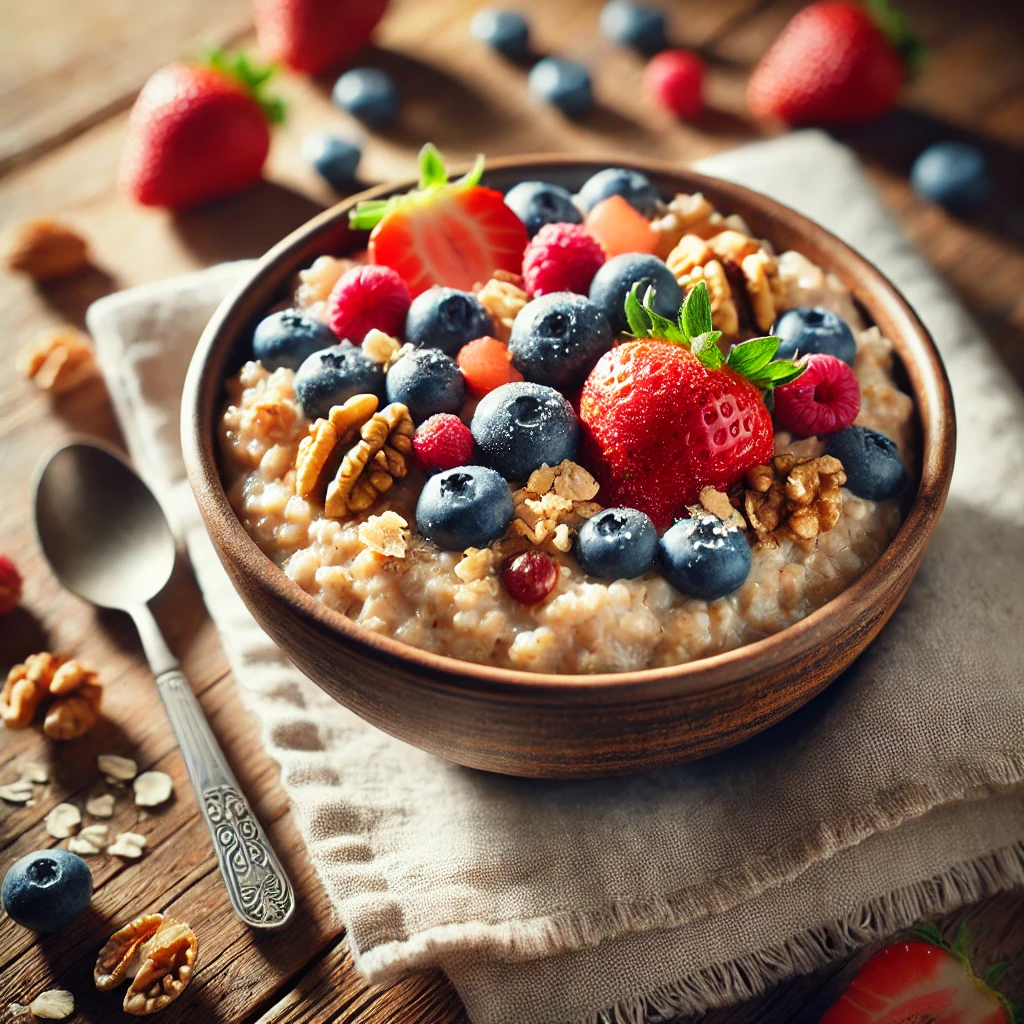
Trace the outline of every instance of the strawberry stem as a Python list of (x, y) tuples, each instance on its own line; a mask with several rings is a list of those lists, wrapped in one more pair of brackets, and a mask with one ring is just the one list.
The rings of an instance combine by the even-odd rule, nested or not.
[(889, 42), (902, 58), (907, 79), (913, 79), (919, 73), (928, 49), (919, 38), (915, 36), (911, 30), (905, 13), (892, 5), (891, 0), (866, 0), (866, 6), (869, 13)]
[(277, 65), (264, 65), (255, 62), (243, 51), (226, 52), (220, 48), (213, 48), (207, 53), (205, 63), (236, 81), (246, 89), (262, 109), (268, 121), (273, 124), (284, 120), (286, 109), (284, 102), (280, 97), (266, 95), (265, 86), (276, 73)]

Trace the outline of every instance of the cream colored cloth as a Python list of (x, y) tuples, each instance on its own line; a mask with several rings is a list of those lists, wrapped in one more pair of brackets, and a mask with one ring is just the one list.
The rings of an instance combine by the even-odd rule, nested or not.
[(89, 321), (134, 459), (173, 513), (248, 705), (258, 717), (326, 890), (346, 925), (358, 967), (373, 980), (389, 980), (410, 969), (438, 963), (453, 979), (475, 1024), (550, 1024), (657, 1019), (742, 998), (932, 912), (1024, 882), (1024, 643), (1024, 402), (982, 337), (896, 228), (847, 152), (816, 132), (727, 152), (701, 168), (743, 182), (796, 206), (851, 242), (896, 281), (933, 331), (953, 379), (961, 443), (949, 503), (919, 577), (892, 622), (852, 671), (801, 712), (739, 748), (678, 769), (613, 781), (551, 783), (498, 777), (453, 766), (378, 732), (330, 700), (291, 667), (248, 615), (217, 562), (184, 481), (177, 438), (178, 396), (191, 348), (217, 301), (247, 268), (236, 264), (104, 299), (90, 310)]

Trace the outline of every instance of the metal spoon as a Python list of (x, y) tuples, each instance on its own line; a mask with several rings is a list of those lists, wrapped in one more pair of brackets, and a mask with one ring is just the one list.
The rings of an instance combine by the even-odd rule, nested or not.
[(39, 542), (56, 575), (67, 588), (96, 605), (126, 611), (133, 619), (180, 748), (204, 818), (208, 826), (231, 903), (244, 922), (255, 928), (276, 928), (288, 922), (296, 905), (291, 884), (246, 800), (176, 659), (169, 649), (148, 604), (166, 585), (175, 561), (175, 543), (163, 513), (152, 493), (127, 463), (108, 449), (91, 443), (72, 443), (56, 451), (37, 471), (34, 508)]

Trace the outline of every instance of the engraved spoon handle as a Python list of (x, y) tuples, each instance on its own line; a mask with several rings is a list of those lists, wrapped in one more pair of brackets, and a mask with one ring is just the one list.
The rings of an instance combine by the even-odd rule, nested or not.
[(176, 668), (157, 675), (156, 683), (178, 742), (204, 819), (207, 824), (232, 906), (245, 923), (254, 928), (268, 929), (283, 926), (294, 913), (295, 901), (292, 887), (259, 822), (246, 801), (186, 677)]

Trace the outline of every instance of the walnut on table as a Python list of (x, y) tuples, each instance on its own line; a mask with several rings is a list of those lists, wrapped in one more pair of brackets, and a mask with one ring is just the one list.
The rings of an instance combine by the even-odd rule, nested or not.
[(38, 217), (19, 222), (7, 231), (3, 243), (3, 253), (4, 265), (8, 270), (25, 273), (37, 280), (52, 280), (70, 276), (83, 270), (88, 264), (88, 247), (84, 239), (68, 225), (52, 218)]
[(92, 343), (88, 335), (78, 329), (68, 326), (59, 326), (42, 330), (19, 350), (15, 358), (16, 366), (20, 373), (41, 389), (56, 395), (66, 394), (97, 374), (98, 368)]
[(53, 740), (69, 740), (82, 735), (99, 721), (102, 687), (96, 682), (97, 674), (74, 660), (67, 660), (47, 652), (30, 655), (23, 664), (16, 665), (9, 671), (0, 699), (3, 708), (2, 719), (7, 728), (18, 729), (29, 726), (40, 707), (49, 702), (43, 726), (44, 733)]

